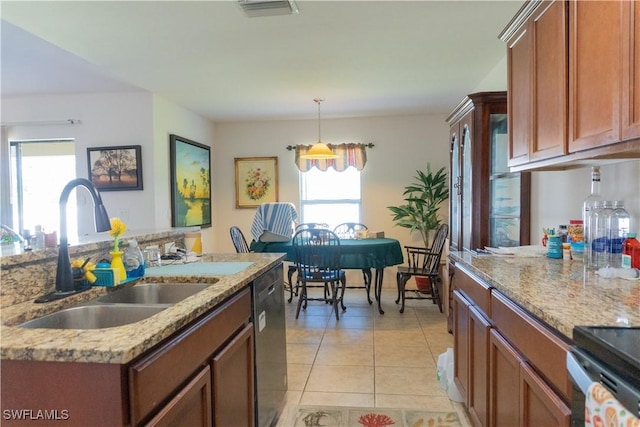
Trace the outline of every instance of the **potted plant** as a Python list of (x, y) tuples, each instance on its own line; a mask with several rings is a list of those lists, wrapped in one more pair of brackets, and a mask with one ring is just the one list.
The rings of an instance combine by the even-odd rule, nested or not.
[[(441, 224), (438, 212), (441, 203), (449, 199), (449, 192), (447, 175), (444, 166), (434, 173), (431, 169), (430, 164), (427, 164), (426, 172), (418, 170), (413, 182), (404, 188), (405, 204), (398, 206), (387, 206), (393, 214), (393, 220), (397, 226), (410, 229), (411, 233), (415, 231), (419, 232), (423, 240), (425, 248), (430, 248), (429, 241), (431, 231), (437, 229)], [(430, 286), (428, 277), (425, 284), (417, 283), (420, 290), (425, 292)]]

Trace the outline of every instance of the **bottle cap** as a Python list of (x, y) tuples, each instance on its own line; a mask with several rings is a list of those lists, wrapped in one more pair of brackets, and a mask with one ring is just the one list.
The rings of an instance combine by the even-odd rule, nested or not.
[(627, 238), (636, 238), (637, 234), (634, 232), (630, 232), (627, 234)]

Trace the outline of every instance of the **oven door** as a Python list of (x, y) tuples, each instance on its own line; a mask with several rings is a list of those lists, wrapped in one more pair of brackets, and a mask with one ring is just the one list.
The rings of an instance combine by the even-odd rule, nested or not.
[(571, 405), (572, 415), (572, 427), (585, 426), (585, 395), (590, 385), (594, 382), (599, 382), (610, 391), (619, 402), (636, 417), (640, 417), (640, 386), (628, 382), (622, 379), (618, 374), (613, 372), (603, 361), (595, 358), (574, 345), (567, 354), (567, 367), (573, 386)]

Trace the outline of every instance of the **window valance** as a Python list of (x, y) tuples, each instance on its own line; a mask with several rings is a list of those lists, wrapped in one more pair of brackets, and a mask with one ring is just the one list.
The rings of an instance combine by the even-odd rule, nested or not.
[(315, 167), (322, 171), (326, 171), (330, 167), (334, 168), (336, 171), (341, 172), (352, 166), (359, 171), (363, 169), (367, 161), (366, 148), (373, 147), (373, 144), (349, 143), (344, 144), (327, 144), (338, 157), (335, 159), (305, 159), (300, 157), (310, 149), (312, 145), (299, 145), (289, 148), (295, 150), (295, 163), (301, 172), (305, 172)]

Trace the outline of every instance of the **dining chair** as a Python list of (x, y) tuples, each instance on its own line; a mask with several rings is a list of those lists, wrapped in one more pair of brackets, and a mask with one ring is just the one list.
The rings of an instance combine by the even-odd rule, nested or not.
[[(395, 302), (397, 304), (402, 301), (400, 313), (404, 313), (405, 299), (425, 299), (432, 300), (434, 304), (438, 304), (441, 314), (443, 310), (441, 298), (437, 287), (437, 283), (440, 279), (439, 270), (442, 253), (448, 233), (448, 225), (444, 224), (437, 229), (431, 248), (426, 248), (410, 246), (405, 246), (408, 262), (408, 266), (404, 266), (398, 267), (397, 276), (397, 282), (398, 296)], [(425, 277), (430, 279), (430, 287), (427, 292), (429, 296), (426, 296), (420, 293), (415, 289), (406, 289), (406, 283), (412, 277)], [(416, 296), (406, 296), (406, 294), (412, 294)]]
[[(336, 226), (333, 231), (341, 239), (355, 239), (358, 231), (366, 231), (369, 229), (365, 224), (353, 222), (345, 222)], [(361, 269), (363, 276), (363, 286), (357, 286), (351, 285), (345, 287), (351, 289), (356, 288), (365, 289), (366, 291), (369, 304), (373, 304), (370, 296), (370, 290), (372, 278), (372, 272), (370, 268), (366, 269)]]
[[(339, 318), (339, 306), (345, 311), (343, 299), (346, 280), (344, 271), (340, 267), (340, 240), (331, 230), (320, 228), (308, 228), (296, 232), (293, 238), (292, 244), (297, 272), (297, 279), (300, 285), (299, 298), (296, 311), (296, 320), (302, 308), (306, 309), (308, 301), (322, 301), (332, 304), (337, 321)], [(311, 297), (308, 291), (309, 287), (322, 287), (324, 293), (323, 297)]]
[(237, 226), (232, 226), (230, 229), (231, 238), (237, 253), (246, 253), (250, 252), (250, 250), (243, 233)]
[[(290, 296), (287, 302), (291, 303), (293, 299), (294, 295), (298, 297), (298, 291), (300, 284), (298, 280), (293, 283), (293, 276), (297, 270), (295, 264), (289, 266), (287, 270), (287, 275), (289, 286)], [(311, 222), (307, 223), (303, 223), (299, 224), (295, 227), (295, 232), (306, 229), (328, 229), (329, 225), (325, 223), (320, 223)]]

